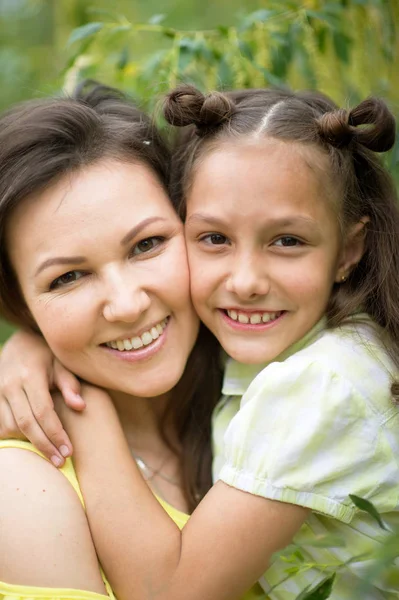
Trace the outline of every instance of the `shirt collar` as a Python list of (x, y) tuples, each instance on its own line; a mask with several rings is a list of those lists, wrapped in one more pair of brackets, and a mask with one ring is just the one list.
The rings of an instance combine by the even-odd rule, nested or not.
[(272, 362), (281, 362), (312, 343), (315, 339), (326, 327), (327, 318), (323, 316), (309, 332), (298, 341), (293, 344), (272, 361), (267, 362), (260, 364), (246, 364), (238, 362), (231, 358), (227, 358), (224, 375), (222, 390), (222, 394), (228, 396), (235, 395), (242, 396), (248, 388), (251, 383), (258, 374)]

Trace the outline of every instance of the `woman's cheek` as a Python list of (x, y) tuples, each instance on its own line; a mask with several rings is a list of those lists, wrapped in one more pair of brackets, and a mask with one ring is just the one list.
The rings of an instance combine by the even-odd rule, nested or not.
[(88, 329), (89, 320), (87, 315), (84, 310), (85, 303), (81, 301), (80, 308), (66, 301), (62, 302), (44, 304), (38, 307), (34, 312), (35, 319), (42, 333), (50, 347), (58, 356), (64, 352), (68, 352), (80, 349), (87, 343), (89, 338)]

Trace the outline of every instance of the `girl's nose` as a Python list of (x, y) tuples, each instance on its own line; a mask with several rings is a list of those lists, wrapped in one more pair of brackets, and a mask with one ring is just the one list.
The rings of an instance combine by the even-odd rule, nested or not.
[(258, 296), (266, 295), (269, 291), (270, 287), (270, 281), (265, 269), (265, 265), (261, 263), (261, 259), (254, 257), (246, 258), (236, 259), (229, 275), (226, 281), (226, 290), (234, 294), (241, 300), (250, 300)]

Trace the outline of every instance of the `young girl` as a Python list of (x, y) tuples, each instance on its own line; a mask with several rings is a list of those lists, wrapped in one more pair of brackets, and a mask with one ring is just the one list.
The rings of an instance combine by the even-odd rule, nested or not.
[[(205, 97), (193, 88), (183, 88), (169, 95), (165, 107), (166, 116), (173, 125), (191, 125), (176, 156), (174, 193), (185, 217), (193, 302), (198, 313), (228, 354), (222, 400), (214, 414), (214, 473), (216, 482), (181, 533), (158, 509), (120, 437), (117, 416), (106, 394), (99, 391), (95, 402), (87, 404), (87, 419), (59, 406), (76, 451), (76, 462), (97, 551), (120, 600), (136, 598), (233, 600), (258, 578), (271, 600), (290, 600), (340, 566), (330, 597), (336, 600), (353, 599), (374, 553), (386, 536), (369, 515), (355, 508), (348, 494), (365, 497), (375, 505), (388, 527), (399, 522), (399, 408), (394, 404), (397, 397), (399, 326), (399, 216), (393, 184), (373, 153), (388, 150), (394, 142), (395, 123), (384, 102), (370, 98), (351, 111), (339, 110), (323, 95), (254, 90), (231, 97), (218, 93)], [(361, 597), (373, 600), (398, 598), (397, 563), (379, 577)], [(287, 569), (287, 562), (271, 555), (294, 540), (300, 548), (302, 569)], [(327, 533), (332, 541), (323, 549), (316, 544)], [(95, 476), (95, 463), (100, 460), (104, 469)], [(116, 463), (124, 466), (116, 472), (111, 466)], [(159, 544), (154, 553), (154, 530)]]

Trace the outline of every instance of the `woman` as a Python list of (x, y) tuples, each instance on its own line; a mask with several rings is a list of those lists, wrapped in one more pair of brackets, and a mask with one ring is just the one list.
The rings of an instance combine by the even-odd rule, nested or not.
[[(181, 222), (167, 196), (168, 152), (150, 120), (115, 91), (94, 86), (78, 91), (74, 98), (31, 102), (11, 110), (0, 120), (0, 174), (1, 314), (22, 326), (41, 333), (55, 355), (80, 378), (109, 390), (131, 450), (159, 501), (181, 527), (187, 519), (187, 515), (210, 486), (210, 459), (209, 442), (210, 416), (219, 392), (219, 374), (215, 359), (215, 341), (205, 329), (201, 329), (190, 300), (187, 263)], [(30, 598), (90, 598), (114, 595), (99, 567), (81, 502), (79, 486), (70, 459), (62, 471), (57, 471), (27, 443), (11, 440), (0, 442), (0, 530), (2, 542), (0, 553), (0, 581), (0, 596), (15, 599), (27, 594)], [(82, 387), (83, 400), (91, 394), (89, 386)]]

